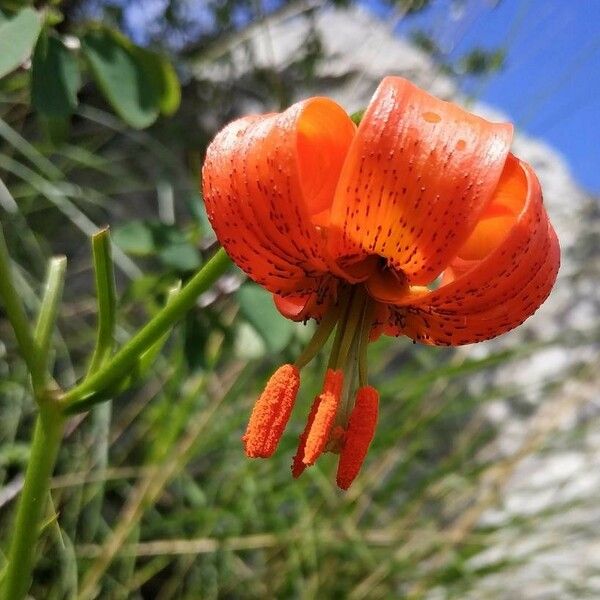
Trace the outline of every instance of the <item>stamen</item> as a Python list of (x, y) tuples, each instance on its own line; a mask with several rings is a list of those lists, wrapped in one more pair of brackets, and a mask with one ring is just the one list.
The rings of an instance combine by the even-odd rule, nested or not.
[(358, 364), (359, 384), (362, 388), (368, 385), (368, 376), (367, 353), (376, 305), (373, 301), (367, 301), (363, 314), (358, 345)]
[(300, 369), (307, 365), (321, 349), (327, 341), (331, 334), (339, 318), (339, 309), (335, 308), (327, 312), (317, 327), (311, 339), (303, 351), (294, 364)]
[(325, 393), (329, 393), (339, 397), (341, 393), (343, 387), (344, 379), (344, 373), (340, 370), (334, 370), (328, 368), (326, 372), (322, 392)]
[(338, 487), (344, 490), (348, 489), (358, 474), (360, 470), (374, 435), (377, 420), (379, 397), (377, 390), (369, 386), (358, 389), (355, 406), (350, 416), (344, 444), (340, 454), (336, 479)]
[(270, 457), (274, 452), (280, 440), (291, 413), (298, 392), (300, 381), (299, 370), (295, 365), (285, 364), (277, 369), (270, 379), (254, 407), (243, 439), (247, 456), (251, 458), (259, 457), (264, 458)]
[(338, 365), (338, 358), (342, 341), (345, 336), (346, 330), (346, 325), (352, 304), (352, 300), (355, 294), (355, 289), (353, 286), (345, 296), (344, 295), (342, 306), (340, 307), (339, 318), (335, 337), (332, 346), (328, 364), (328, 368), (335, 369)]
[(307, 438), (315, 418), (319, 404), (319, 396), (317, 396), (313, 402), (305, 428), (299, 438), (299, 443), (296, 454), (295, 454), (291, 468), (293, 477), (298, 478), (303, 473), (307, 466), (303, 461)]
[(342, 371), (336, 371), (328, 369), (326, 375), (323, 391), (318, 397), (315, 415), (307, 434), (302, 462), (307, 465), (312, 465), (323, 452), (329, 440), (330, 434), (334, 424), (340, 401), (343, 384), (343, 375)]
[(365, 294), (358, 290), (354, 290), (347, 313), (344, 320), (340, 320), (334, 346), (335, 353), (332, 351), (330, 367), (344, 369), (351, 347), (361, 323), (364, 309), (367, 298)]

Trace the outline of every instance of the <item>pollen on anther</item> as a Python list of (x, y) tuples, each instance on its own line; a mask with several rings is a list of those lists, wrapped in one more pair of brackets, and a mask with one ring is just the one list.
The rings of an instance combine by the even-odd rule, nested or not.
[(285, 364), (277, 369), (270, 379), (254, 407), (243, 439), (247, 456), (251, 458), (266, 458), (271, 456), (277, 447), (290, 416), (298, 392), (300, 381), (299, 371), (295, 365)]
[(317, 404), (314, 416), (307, 433), (302, 461), (306, 465), (312, 465), (325, 449), (333, 427), (340, 402), (343, 384), (343, 372), (340, 370), (334, 370), (328, 369), (326, 375), (322, 393), (317, 397), (316, 404)]
[(348, 489), (360, 471), (374, 434), (377, 421), (379, 398), (378, 392), (372, 387), (366, 386), (358, 389), (355, 405), (350, 415), (349, 422), (339, 460), (336, 479), (338, 487), (344, 490)]

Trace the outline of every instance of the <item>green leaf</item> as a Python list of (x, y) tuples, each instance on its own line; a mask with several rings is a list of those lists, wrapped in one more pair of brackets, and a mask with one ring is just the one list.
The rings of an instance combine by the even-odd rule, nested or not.
[(152, 229), (148, 223), (143, 221), (131, 221), (123, 225), (115, 228), (113, 234), (113, 240), (124, 251), (130, 254), (138, 256), (148, 256), (154, 253), (155, 247), (154, 238)]
[(179, 107), (181, 99), (181, 89), (178, 77), (173, 66), (168, 59), (154, 52), (138, 47), (133, 47), (132, 50), (137, 57), (148, 78), (154, 86), (159, 99), (159, 108), (161, 113), (167, 117), (175, 113)]
[(267, 351), (266, 345), (263, 339), (249, 323), (241, 323), (237, 329), (234, 344), (235, 353), (238, 357), (249, 360), (255, 360), (264, 356)]
[(405, 14), (409, 15), (418, 13), (426, 9), (430, 6), (431, 0), (399, 0), (398, 2), (400, 10), (405, 11)]
[(287, 346), (291, 339), (294, 331), (294, 324), (282, 317), (275, 307), (270, 294), (254, 284), (246, 283), (238, 290), (238, 297), (241, 313), (252, 326), (265, 342), (268, 351), (272, 353), (280, 352)]
[(200, 267), (202, 261), (198, 250), (188, 242), (185, 241), (181, 243), (173, 243), (165, 247), (159, 251), (158, 255), (161, 261), (164, 265), (175, 269), (179, 271), (191, 271)]
[(77, 106), (77, 93), (80, 86), (80, 76), (76, 58), (64, 45), (60, 40), (53, 36), (42, 35), (39, 39), (35, 49), (32, 64), (31, 96), (32, 104), (42, 115), (51, 118), (61, 118), (68, 117)]
[(24, 8), (13, 17), (0, 22), (0, 79), (18, 67), (29, 58), (33, 49), (40, 32), (42, 22), (39, 13), (31, 8)]
[(40, 125), (45, 135), (53, 146), (60, 146), (66, 143), (69, 137), (70, 127), (70, 121), (69, 117), (48, 117), (40, 113)]
[(155, 244), (159, 258), (164, 265), (180, 271), (188, 271), (196, 269), (201, 265), (201, 258), (198, 249), (187, 241), (185, 234), (175, 226), (162, 223), (155, 223), (153, 226), (153, 234)]
[(152, 124), (159, 114), (161, 98), (154, 77), (149, 75), (136, 47), (131, 44), (125, 37), (112, 30), (104, 28), (90, 31), (82, 38), (82, 49), (95, 79), (102, 92), (115, 111), (126, 123), (135, 128), (142, 129)]
[(194, 270), (201, 266), (201, 257), (198, 249), (187, 240), (185, 234), (175, 226), (162, 223), (155, 223), (144, 221), (132, 221), (115, 229), (114, 240), (124, 251), (136, 256), (149, 256), (156, 255), (163, 265), (182, 272)]
[(468, 74), (477, 76), (498, 71), (502, 69), (505, 65), (505, 52), (503, 49), (493, 50), (487, 50), (480, 48), (476, 48), (464, 56), (460, 61), (459, 66), (461, 71)]
[(164, 57), (160, 57), (161, 68), (160, 73), (161, 77), (160, 100), (160, 109), (162, 114), (166, 116), (170, 116), (178, 110), (181, 100), (181, 88), (178, 76), (171, 62)]
[(172, 277), (163, 274), (147, 273), (131, 281), (129, 285), (121, 296), (121, 302), (125, 304), (132, 302), (141, 302), (145, 305), (147, 312), (154, 312), (157, 308), (159, 299), (167, 292), (172, 281)]
[(206, 207), (204, 202), (198, 193), (194, 190), (184, 198), (186, 205), (188, 209), (197, 222), (200, 231), (203, 236), (214, 235), (211, 225), (206, 212)]

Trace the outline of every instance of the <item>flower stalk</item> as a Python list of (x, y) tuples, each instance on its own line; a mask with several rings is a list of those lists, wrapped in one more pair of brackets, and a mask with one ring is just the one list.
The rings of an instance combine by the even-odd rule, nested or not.
[(157, 341), (192, 308), (198, 296), (205, 291), (228, 269), (231, 264), (224, 250), (220, 249), (204, 267), (194, 275), (186, 285), (107, 362), (78, 385), (65, 393), (60, 399), (67, 414), (82, 412), (103, 399), (102, 394), (120, 382), (135, 366), (141, 355)]
[(40, 527), (47, 504), (51, 478), (62, 439), (65, 420), (56, 403), (48, 402), (46, 406), (41, 407), (37, 417), (31, 447), (31, 453), (13, 527), (7, 565), (2, 586), (2, 600), (19, 600), (24, 598), (29, 588), (35, 559), (35, 549)]

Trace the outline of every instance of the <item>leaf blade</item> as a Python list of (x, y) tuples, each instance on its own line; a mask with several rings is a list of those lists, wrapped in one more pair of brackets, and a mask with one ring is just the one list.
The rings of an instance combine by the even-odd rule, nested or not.
[(80, 76), (77, 61), (73, 55), (59, 39), (53, 36), (41, 36), (36, 45), (32, 62), (31, 98), (32, 104), (39, 113), (50, 118), (64, 118), (70, 116), (78, 104), (77, 93), (80, 86)]
[(90, 30), (82, 37), (82, 49), (95, 80), (106, 99), (120, 117), (128, 124), (137, 129), (143, 129), (152, 124), (158, 116), (160, 99), (155, 84), (148, 76), (132, 45), (120, 34), (106, 28)]
[(24, 8), (13, 17), (0, 22), (0, 79), (17, 68), (30, 57), (41, 29), (42, 21), (39, 13), (31, 8)]

